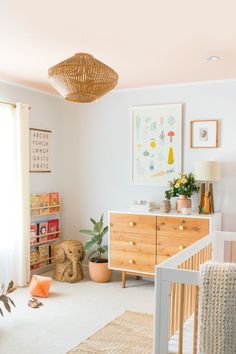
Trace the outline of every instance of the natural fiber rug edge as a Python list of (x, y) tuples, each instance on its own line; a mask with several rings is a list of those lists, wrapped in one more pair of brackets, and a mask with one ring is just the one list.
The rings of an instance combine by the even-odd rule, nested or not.
[(153, 316), (152, 314), (130, 311), (126, 311), (120, 315), (93, 334), (67, 353), (68, 354), (102, 354), (114, 353), (124, 354), (129, 353), (152, 354), (152, 348)]

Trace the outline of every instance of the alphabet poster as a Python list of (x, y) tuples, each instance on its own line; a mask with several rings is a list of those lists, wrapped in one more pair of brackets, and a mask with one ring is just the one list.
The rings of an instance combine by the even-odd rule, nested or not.
[(50, 163), (51, 135), (51, 131), (31, 128), (30, 131), (30, 172), (51, 172)]
[(132, 108), (132, 182), (135, 184), (144, 185), (167, 186), (168, 181), (174, 178), (181, 172), (182, 162), (182, 104), (163, 104), (161, 105), (137, 106)]

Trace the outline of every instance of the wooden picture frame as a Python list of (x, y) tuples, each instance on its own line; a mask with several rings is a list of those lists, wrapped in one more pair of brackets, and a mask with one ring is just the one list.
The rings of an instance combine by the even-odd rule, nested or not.
[(46, 130), (34, 128), (30, 128), (30, 172), (32, 173), (39, 172), (37, 173), (43, 172), (47, 173), (51, 172), (51, 160), (50, 156), (51, 152), (51, 133), (53, 133), (49, 130)]
[(217, 148), (219, 143), (218, 141), (219, 127), (219, 120), (194, 120), (190, 121), (190, 148)]

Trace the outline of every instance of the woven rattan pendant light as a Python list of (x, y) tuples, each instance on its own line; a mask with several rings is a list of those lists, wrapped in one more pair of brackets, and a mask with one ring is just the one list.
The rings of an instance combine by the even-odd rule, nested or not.
[(89, 54), (85, 53), (77, 53), (72, 57), (50, 68), (48, 72), (49, 80), (52, 85), (66, 100), (76, 102), (86, 103), (91, 102), (106, 94), (116, 86), (118, 79), (118, 74), (112, 69)]

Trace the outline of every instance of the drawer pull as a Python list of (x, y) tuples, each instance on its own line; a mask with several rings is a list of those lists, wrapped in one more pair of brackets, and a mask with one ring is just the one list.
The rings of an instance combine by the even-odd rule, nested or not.
[(186, 246), (180, 245), (179, 248), (179, 250), (183, 250), (185, 247)]
[(180, 225), (179, 228), (179, 230), (184, 230), (184, 226), (182, 225)]
[(131, 226), (135, 226), (135, 223), (133, 222), (129, 222), (130, 227)]
[(134, 264), (135, 263), (133, 259), (130, 259), (129, 262), (130, 264)]
[(134, 244), (135, 246), (135, 242), (133, 241), (129, 241), (129, 245), (133, 246)]

